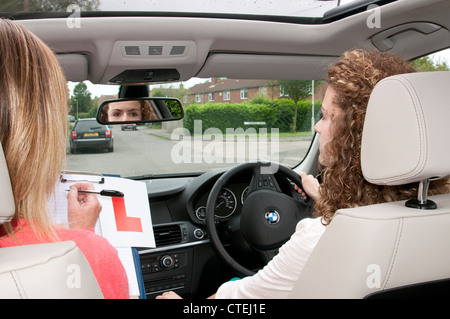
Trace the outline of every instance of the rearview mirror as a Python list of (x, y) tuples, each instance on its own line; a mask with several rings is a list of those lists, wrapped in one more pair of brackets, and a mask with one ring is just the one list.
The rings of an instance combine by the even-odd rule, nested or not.
[(148, 98), (136, 98), (130, 99), (126, 98), (122, 99), (108, 100), (100, 104), (97, 113), (97, 121), (102, 124), (113, 124), (136, 123), (159, 122), (177, 120), (184, 118), (184, 112), (180, 101), (175, 98), (167, 98), (152, 97)]

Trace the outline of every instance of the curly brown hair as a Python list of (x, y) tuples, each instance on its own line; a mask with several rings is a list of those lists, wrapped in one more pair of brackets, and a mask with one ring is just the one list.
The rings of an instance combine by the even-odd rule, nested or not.
[[(384, 186), (371, 184), (364, 179), (362, 172), (360, 159), (362, 130), (369, 98), (374, 87), (381, 79), (397, 74), (410, 73), (417, 71), (409, 63), (399, 57), (377, 52), (370, 52), (358, 49), (345, 52), (335, 65), (329, 67), (327, 83), (336, 91), (334, 103), (344, 111), (342, 116), (335, 123), (333, 130), (333, 138), (327, 146), (327, 151), (331, 155), (331, 162), (325, 167), (321, 168), (321, 175), (322, 181), (319, 199), (315, 202), (315, 217), (321, 216), (323, 225), (329, 224), (336, 210), (340, 209), (386, 202), (403, 200), (417, 197), (418, 183), (395, 186)], [(447, 179), (431, 182), (429, 189), (429, 194), (447, 193), (449, 184)]]
[(156, 120), (160, 118), (158, 116), (155, 112), (152, 106), (148, 100), (143, 100), (142, 102), (141, 100), (142, 119), (145, 120)]

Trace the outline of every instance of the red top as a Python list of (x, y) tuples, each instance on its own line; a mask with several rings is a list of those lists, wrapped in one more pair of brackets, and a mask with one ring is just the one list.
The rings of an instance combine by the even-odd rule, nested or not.
[[(91, 267), (105, 299), (125, 298), (129, 298), (128, 281), (124, 268), (118, 256), (117, 250), (104, 238), (95, 234), (93, 229), (86, 228), (84, 229), (70, 229), (55, 227), (55, 229), (60, 241), (74, 241), (89, 263)], [(9, 247), (23, 245), (29, 245), (53, 242), (49, 239), (38, 239), (31, 228), (24, 220), (20, 220), (19, 224), (23, 226), (15, 234), (16, 240), (10, 237), (6, 237), (0, 238), (0, 247)]]

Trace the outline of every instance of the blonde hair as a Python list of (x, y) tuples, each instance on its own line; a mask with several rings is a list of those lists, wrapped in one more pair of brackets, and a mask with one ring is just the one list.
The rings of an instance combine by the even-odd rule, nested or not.
[[(336, 92), (334, 103), (343, 110), (344, 115), (339, 117), (333, 127), (333, 138), (327, 145), (327, 150), (330, 154), (330, 162), (323, 170), (321, 174), (322, 180), (320, 197), (315, 203), (315, 217), (321, 216), (324, 224), (328, 224), (333, 217), (336, 210), (340, 209), (392, 201), (398, 201), (417, 197), (418, 183), (395, 186), (382, 186), (371, 184), (364, 179), (362, 172), (360, 159), (362, 132), (368, 101), (374, 87), (381, 79), (396, 74), (411, 73), (416, 71), (408, 62), (398, 57), (386, 54), (361, 50), (352, 50), (344, 53), (337, 63), (328, 69), (328, 83)], [(429, 189), (429, 195), (449, 192), (449, 181), (445, 179), (432, 182)]]
[(57, 179), (65, 161), (65, 151), (67, 127), (67, 104), (68, 94), (67, 83), (58, 61), (52, 51), (38, 38), (19, 24), (8, 20), (0, 19), (0, 138), (4, 151), (12, 185), (16, 208), (15, 214), (11, 223), (3, 225), (4, 229), (8, 235), (13, 235), (15, 223), (20, 219), (25, 219), (39, 237), (54, 237), (48, 211), (48, 201), (54, 189)]

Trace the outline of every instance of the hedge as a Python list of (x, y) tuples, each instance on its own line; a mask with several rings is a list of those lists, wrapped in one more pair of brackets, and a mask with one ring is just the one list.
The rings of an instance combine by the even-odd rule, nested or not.
[[(294, 115), (295, 104), (292, 100), (286, 99), (280, 99), (272, 100), (264, 98), (256, 98), (249, 102), (232, 104), (226, 103), (220, 103), (194, 104), (190, 105), (185, 108), (185, 117), (182, 125), (193, 134), (194, 132), (194, 120), (201, 120), (203, 133), (207, 128), (214, 127), (225, 133), (227, 128), (241, 128), (245, 130), (253, 126), (257, 132), (259, 128), (267, 128), (268, 133), (273, 128), (278, 128), (280, 132), (291, 132)], [(311, 101), (298, 101), (297, 128), (296, 132), (304, 132), (311, 131)], [(320, 112), (321, 101), (315, 101), (315, 118), (317, 119)], [(265, 125), (245, 125), (244, 122), (265, 122)]]

